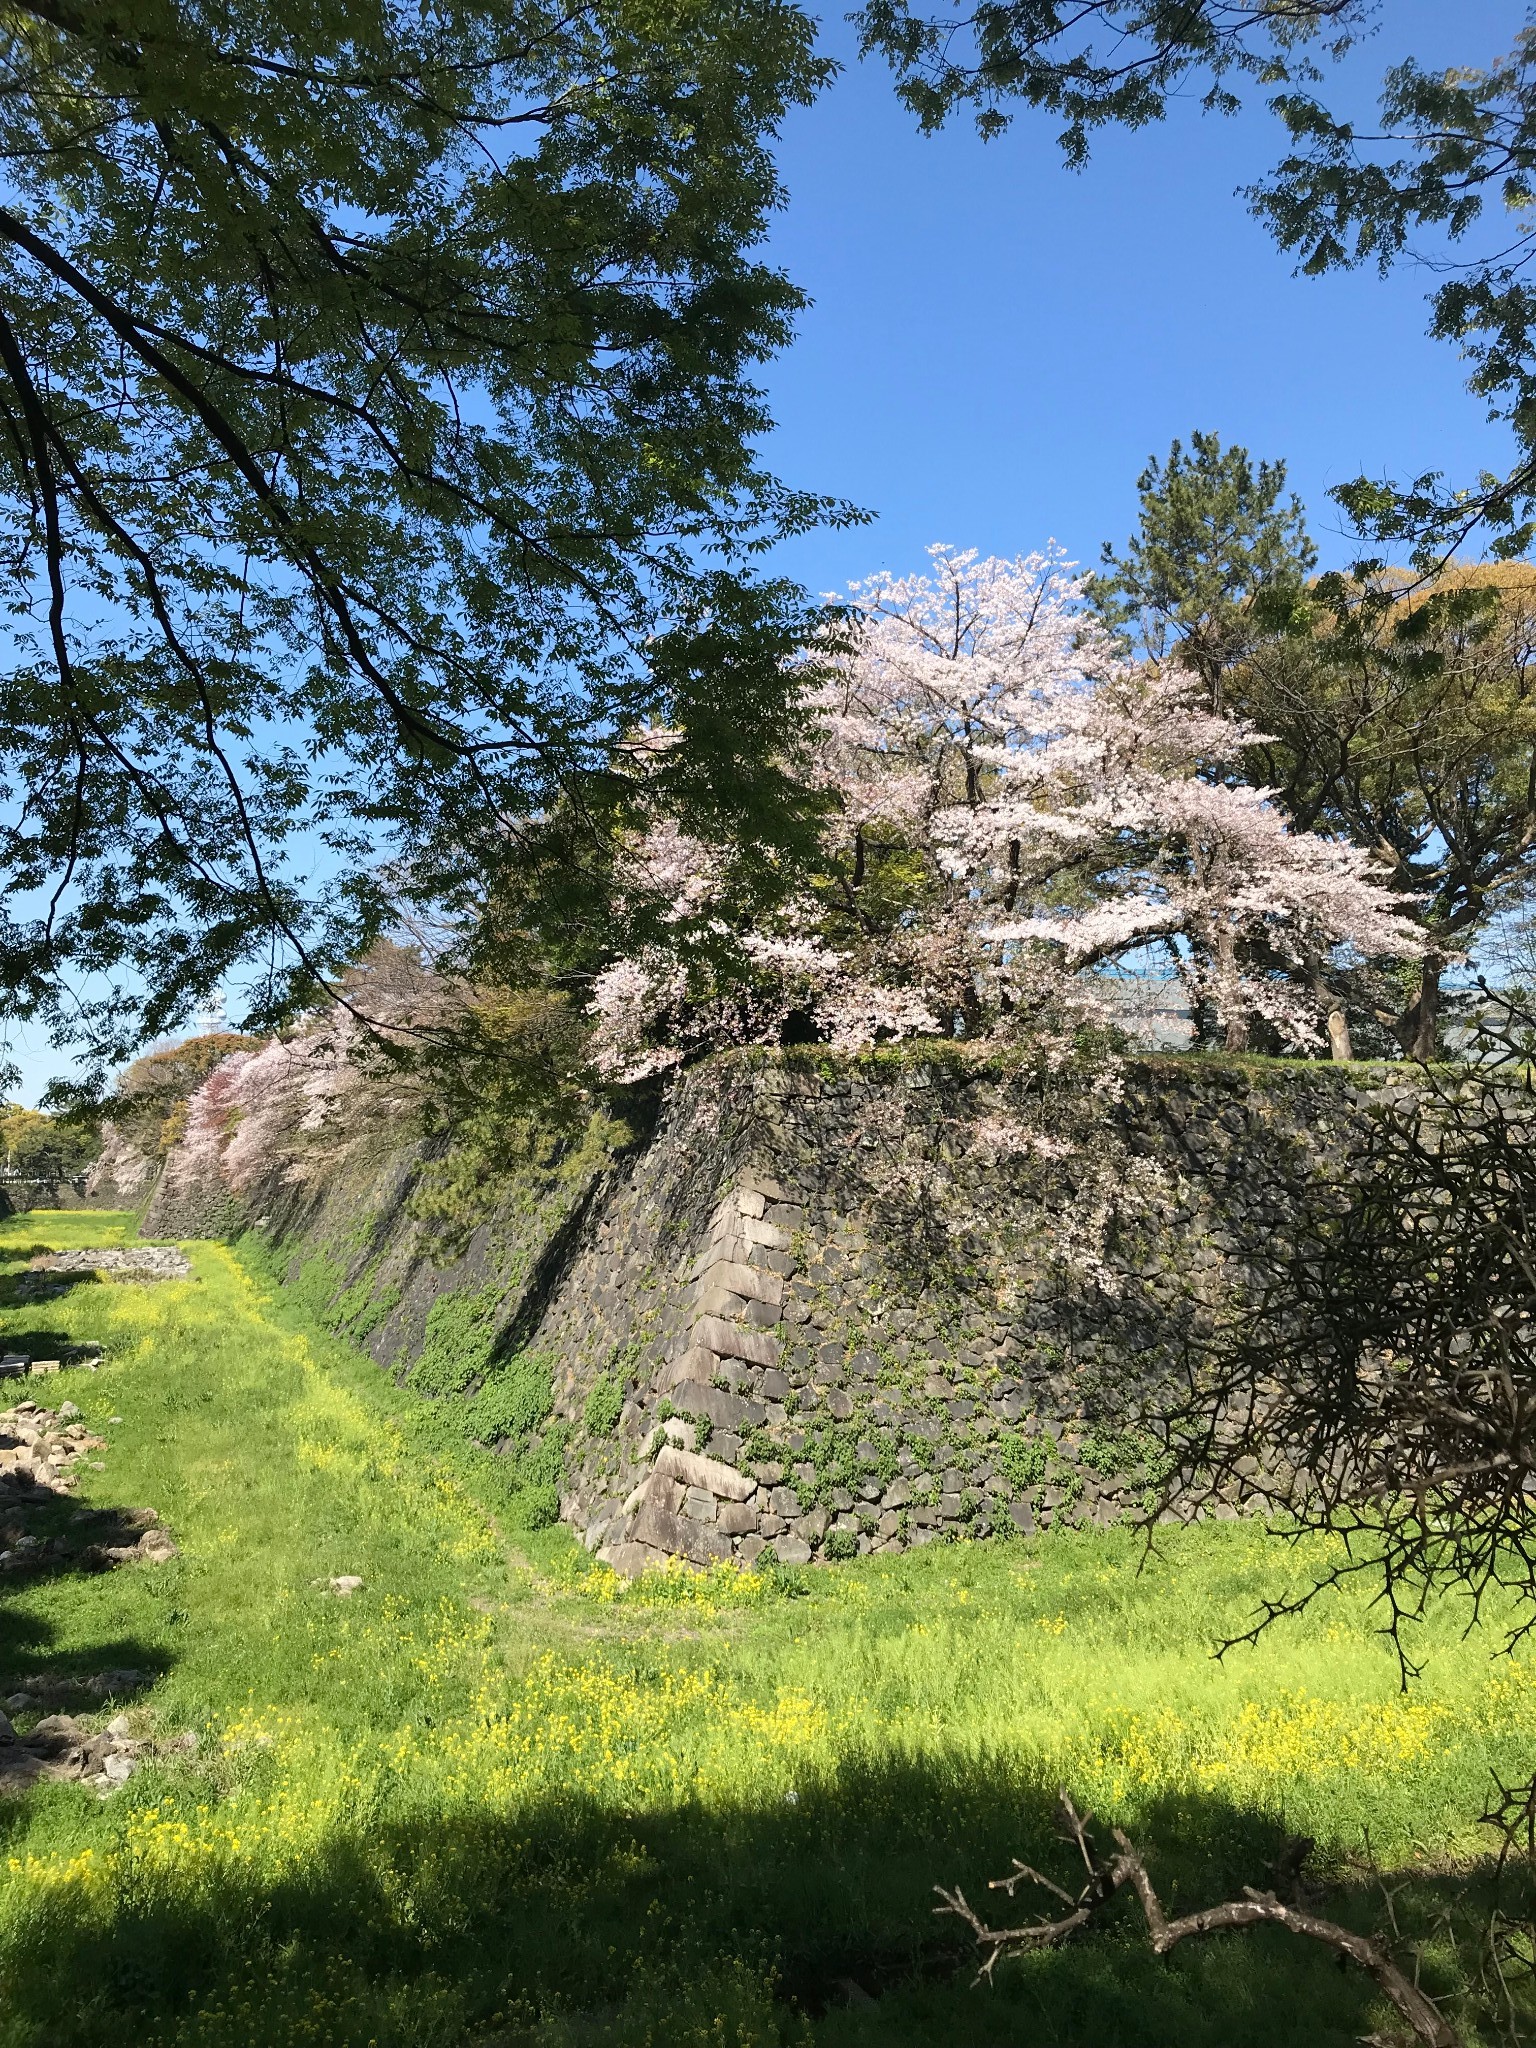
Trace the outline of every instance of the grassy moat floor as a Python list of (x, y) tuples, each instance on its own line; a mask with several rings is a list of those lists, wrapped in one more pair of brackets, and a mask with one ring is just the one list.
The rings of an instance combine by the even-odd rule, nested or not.
[[(0, 1399), (74, 1400), (107, 1446), (79, 1468), (82, 1506), (156, 1508), (181, 1549), (170, 1563), (0, 1574), (0, 1699), (28, 1676), (133, 1667), (156, 1677), (128, 1708), (137, 1734), (198, 1737), (198, 1749), (148, 1763), (111, 1796), (57, 1782), (0, 1801), (0, 2047), (432, 2048), (768, 2048), (768, 2044), (1242, 2048), (1353, 2043), (1391, 2018), (1368, 1981), (1278, 1931), (1221, 1937), (1154, 1959), (1130, 1899), (1090, 1938), (1001, 1967), (994, 1987), (973, 1988), (975, 1950), (962, 1926), (932, 1913), (934, 1883), (955, 1884), (1017, 1921), (1033, 1909), (985, 1889), (1017, 1856), (1072, 1881), (1050, 1819), (1057, 1786), (1135, 1835), (1169, 1901), (1185, 1908), (1267, 1883), (1288, 1832), (1315, 1836), (1316, 1908), (1372, 1928), (1383, 1905), (1359, 1858), (1406, 1877), (1398, 1920), (1428, 1936), (1423, 1969), (1472, 2042), (1487, 2040), (1445, 1927), (1473, 1929), (1487, 1906), (1487, 1837), (1477, 1824), (1493, 1784), (1536, 1769), (1536, 1650), (1504, 1658), (1492, 1623), (1463, 1638), (1461, 1609), (1436, 1610), (1423, 1631), (1424, 1679), (1406, 1696), (1364, 1601), (1339, 1596), (1218, 1663), (1210, 1648), (1308, 1563), (1246, 1524), (1175, 1531), (1149, 1563), (1130, 1531), (943, 1548), (798, 1574), (614, 1581), (559, 1531), (507, 1538), (474, 1471), (456, 1469), (412, 1426), (416, 1402), (216, 1244), (200, 1244), (192, 1282), (76, 1285), (58, 1301), (0, 1309), (0, 1339), (23, 1348), (99, 1339), (102, 1369), (0, 1386)], [(37, 1212), (0, 1224), (0, 1294), (37, 1249), (120, 1241), (130, 1218)], [(343, 1573), (365, 1582), (349, 1599), (327, 1589)]]

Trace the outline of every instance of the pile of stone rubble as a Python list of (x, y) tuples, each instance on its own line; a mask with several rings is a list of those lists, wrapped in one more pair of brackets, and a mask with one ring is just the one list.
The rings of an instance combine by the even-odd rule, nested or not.
[(134, 1716), (119, 1712), (100, 1729), (89, 1729), (68, 1713), (52, 1713), (41, 1718), (20, 1734), (10, 1718), (12, 1712), (24, 1715), (37, 1702), (26, 1692), (11, 1696), (0, 1716), (0, 1795), (19, 1792), (40, 1780), (78, 1782), (106, 1795), (126, 1783), (142, 1763), (158, 1756), (186, 1755), (197, 1750), (197, 1737), (190, 1731), (164, 1744), (134, 1733)]
[(78, 1248), (39, 1255), (30, 1261), (29, 1270), (35, 1272), (62, 1273), (102, 1272), (147, 1281), (188, 1278), (192, 1273), (191, 1263), (185, 1253), (172, 1245)]
[(68, 1529), (41, 1535), (28, 1526), (24, 1511), (66, 1499), (77, 1486), (73, 1469), (89, 1452), (106, 1448), (104, 1439), (91, 1434), (80, 1420), (80, 1409), (66, 1401), (56, 1413), (27, 1400), (0, 1415), (0, 1572), (42, 1571), (68, 1565), (87, 1570), (102, 1570), (129, 1563), (164, 1563), (178, 1554), (176, 1545), (152, 1508), (84, 1508), (75, 1513)]
[(80, 1409), (68, 1400), (53, 1412), (28, 1399), (0, 1413), (0, 1497), (73, 1493), (77, 1484), (74, 1468), (92, 1452), (105, 1449), (105, 1440), (90, 1433), (82, 1422)]
[(192, 1266), (184, 1253), (175, 1247), (152, 1246), (78, 1248), (39, 1255), (30, 1261), (28, 1269), (8, 1281), (8, 1299), (17, 1304), (35, 1304), (59, 1299), (82, 1279), (93, 1278), (111, 1282), (151, 1283), (192, 1277)]

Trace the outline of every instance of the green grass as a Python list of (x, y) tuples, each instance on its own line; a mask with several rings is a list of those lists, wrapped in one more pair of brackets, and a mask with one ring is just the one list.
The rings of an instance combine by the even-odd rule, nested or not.
[[(1406, 1701), (1369, 1615), (1345, 1597), (1217, 1664), (1208, 1651), (1295, 1567), (1260, 1532), (1239, 1524), (1176, 1532), (1150, 1566), (1120, 1531), (946, 1548), (802, 1575), (667, 1577), (624, 1590), (557, 1530), (509, 1535), (493, 1466), (444, 1447), (428, 1410), (223, 1247), (197, 1245), (193, 1283), (80, 1287), (45, 1309), (0, 1306), (0, 1335), (99, 1338), (105, 1365), (56, 1380), (109, 1441), (81, 1496), (97, 1506), (156, 1506), (182, 1546), (177, 1562), (94, 1577), (0, 1578), (0, 1692), (24, 1672), (138, 1665), (160, 1675), (134, 1711), (146, 1732), (198, 1731), (197, 1757), (149, 1767), (109, 1801), (61, 1784), (0, 1805), (0, 2048), (298, 2048), (644, 2048), (885, 2048), (958, 2042), (1136, 2048), (1339, 2048), (1385, 2022), (1369, 1984), (1278, 1934), (1226, 1938), (1152, 1959), (1129, 1904), (1100, 1936), (1005, 1969), (993, 1990), (975, 1990), (964, 1930), (931, 1912), (933, 1883), (960, 1883), (975, 1900), (1016, 1855), (1070, 1877), (1049, 1817), (1058, 1784), (1137, 1835), (1171, 1901), (1198, 1904), (1264, 1880), (1288, 1829), (1317, 1837), (1326, 1909), (1369, 1927), (1377, 1904), (1348, 1864), (1364, 1845), (1410, 1880), (1397, 1905), (1408, 1928), (1478, 1909), (1489, 1771), (1527, 1776), (1536, 1750), (1536, 1665), (1496, 1658), (1492, 1631), (1462, 1640), (1456, 1611), (1430, 1617), (1424, 1682)], [(36, 1246), (105, 1242), (128, 1219), (34, 1213), (0, 1225), (0, 1277)], [(1442, 1937), (1430, 1947), (1425, 1980), (1458, 1994), (1456, 1959)], [(314, 1584), (342, 1572), (367, 1581), (349, 1602)], [(1462, 1998), (1468, 2041), (1491, 2038)]]

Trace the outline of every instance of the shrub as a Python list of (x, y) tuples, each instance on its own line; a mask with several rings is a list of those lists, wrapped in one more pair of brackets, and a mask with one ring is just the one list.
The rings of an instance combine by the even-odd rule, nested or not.
[(398, 1305), (402, 1290), (397, 1282), (378, 1289), (374, 1267), (370, 1265), (337, 1298), (325, 1319), (328, 1327), (361, 1342), (373, 1334)]
[(523, 1488), (513, 1498), (508, 1509), (508, 1521), (514, 1530), (531, 1531), (551, 1526), (557, 1521), (559, 1508), (558, 1490), (554, 1485), (541, 1483)]
[(419, 1391), (444, 1395), (460, 1393), (485, 1371), (493, 1341), (497, 1291), (489, 1287), (473, 1293), (443, 1293), (433, 1302), (426, 1320), (423, 1348), (412, 1377)]
[(998, 1441), (994, 1455), (997, 1468), (1012, 1485), (1021, 1489), (1040, 1484), (1049, 1468), (1050, 1452), (1047, 1442), (1040, 1438), (1029, 1438), (1018, 1432), (1013, 1432)]
[(552, 1363), (547, 1352), (520, 1352), (492, 1370), (467, 1406), (465, 1419), (472, 1435), (487, 1445), (508, 1438), (524, 1443), (554, 1409)]
[(610, 1436), (617, 1426), (623, 1408), (623, 1389), (618, 1380), (610, 1374), (605, 1373), (596, 1380), (586, 1399), (584, 1414), (587, 1428), (594, 1435)]
[(826, 1537), (823, 1545), (825, 1557), (835, 1561), (846, 1561), (858, 1555), (857, 1539), (853, 1532), (842, 1529), (833, 1529)]

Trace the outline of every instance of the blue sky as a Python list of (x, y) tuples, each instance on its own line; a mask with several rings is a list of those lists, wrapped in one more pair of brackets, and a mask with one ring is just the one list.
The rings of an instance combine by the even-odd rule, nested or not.
[[(1507, 443), (1465, 391), (1455, 349), (1425, 339), (1427, 270), (1298, 279), (1237, 194), (1282, 153), (1283, 132), (1264, 106), (1227, 121), (1181, 105), (1168, 121), (1135, 134), (1103, 134), (1085, 171), (1062, 169), (1050, 118), (1023, 113), (1005, 138), (983, 145), (964, 122), (926, 139), (896, 102), (884, 64), (857, 61), (851, 32), (832, 16), (823, 42), (846, 66), (832, 90), (789, 122), (779, 156), (791, 203), (775, 225), (773, 258), (814, 297), (796, 345), (766, 376), (779, 425), (768, 454), (788, 481), (849, 496), (880, 515), (874, 528), (803, 538), (781, 552), (784, 565), (821, 590), (877, 569), (918, 568), (930, 540), (1015, 554), (1057, 537), (1085, 565), (1135, 523), (1135, 479), (1149, 455), (1198, 426), (1288, 463), (1328, 565), (1354, 555), (1326, 489), (1359, 474), (1469, 473), (1501, 463)], [(1384, 0), (1379, 30), (1321, 90), (1328, 104), (1370, 115), (1383, 70), (1410, 53), (1427, 65), (1480, 64), (1508, 49), (1526, 11), (1512, 0)]]
[[(1327, 566), (1355, 553), (1325, 492), (1361, 472), (1405, 477), (1436, 467), (1457, 478), (1504, 465), (1509, 443), (1466, 392), (1454, 349), (1424, 338), (1430, 271), (1406, 265), (1384, 282), (1371, 272), (1319, 280), (1297, 279), (1236, 192), (1276, 161), (1284, 135), (1262, 104), (1234, 120), (1202, 116), (1192, 102), (1140, 134), (1103, 134), (1084, 172), (1063, 170), (1050, 120), (1024, 113), (1007, 136), (983, 145), (965, 121), (925, 138), (896, 101), (885, 66), (857, 60), (852, 33), (836, 14), (826, 20), (823, 46), (845, 64), (834, 86), (789, 121), (778, 153), (790, 203), (775, 223), (769, 255), (812, 295), (795, 346), (764, 372), (777, 422), (767, 458), (790, 483), (851, 498), (877, 515), (874, 526), (806, 536), (778, 550), (777, 565), (822, 591), (880, 569), (919, 569), (931, 540), (1017, 554), (1056, 539), (1088, 566), (1105, 538), (1121, 543), (1135, 522), (1135, 480), (1148, 456), (1198, 426), (1288, 463)], [(1526, 13), (1521, 0), (1383, 0), (1380, 29), (1322, 89), (1328, 104), (1368, 118), (1383, 69), (1409, 53), (1427, 65), (1482, 64), (1508, 48)], [(11, 1040), (29, 1103), (69, 1061), (19, 1026)]]

